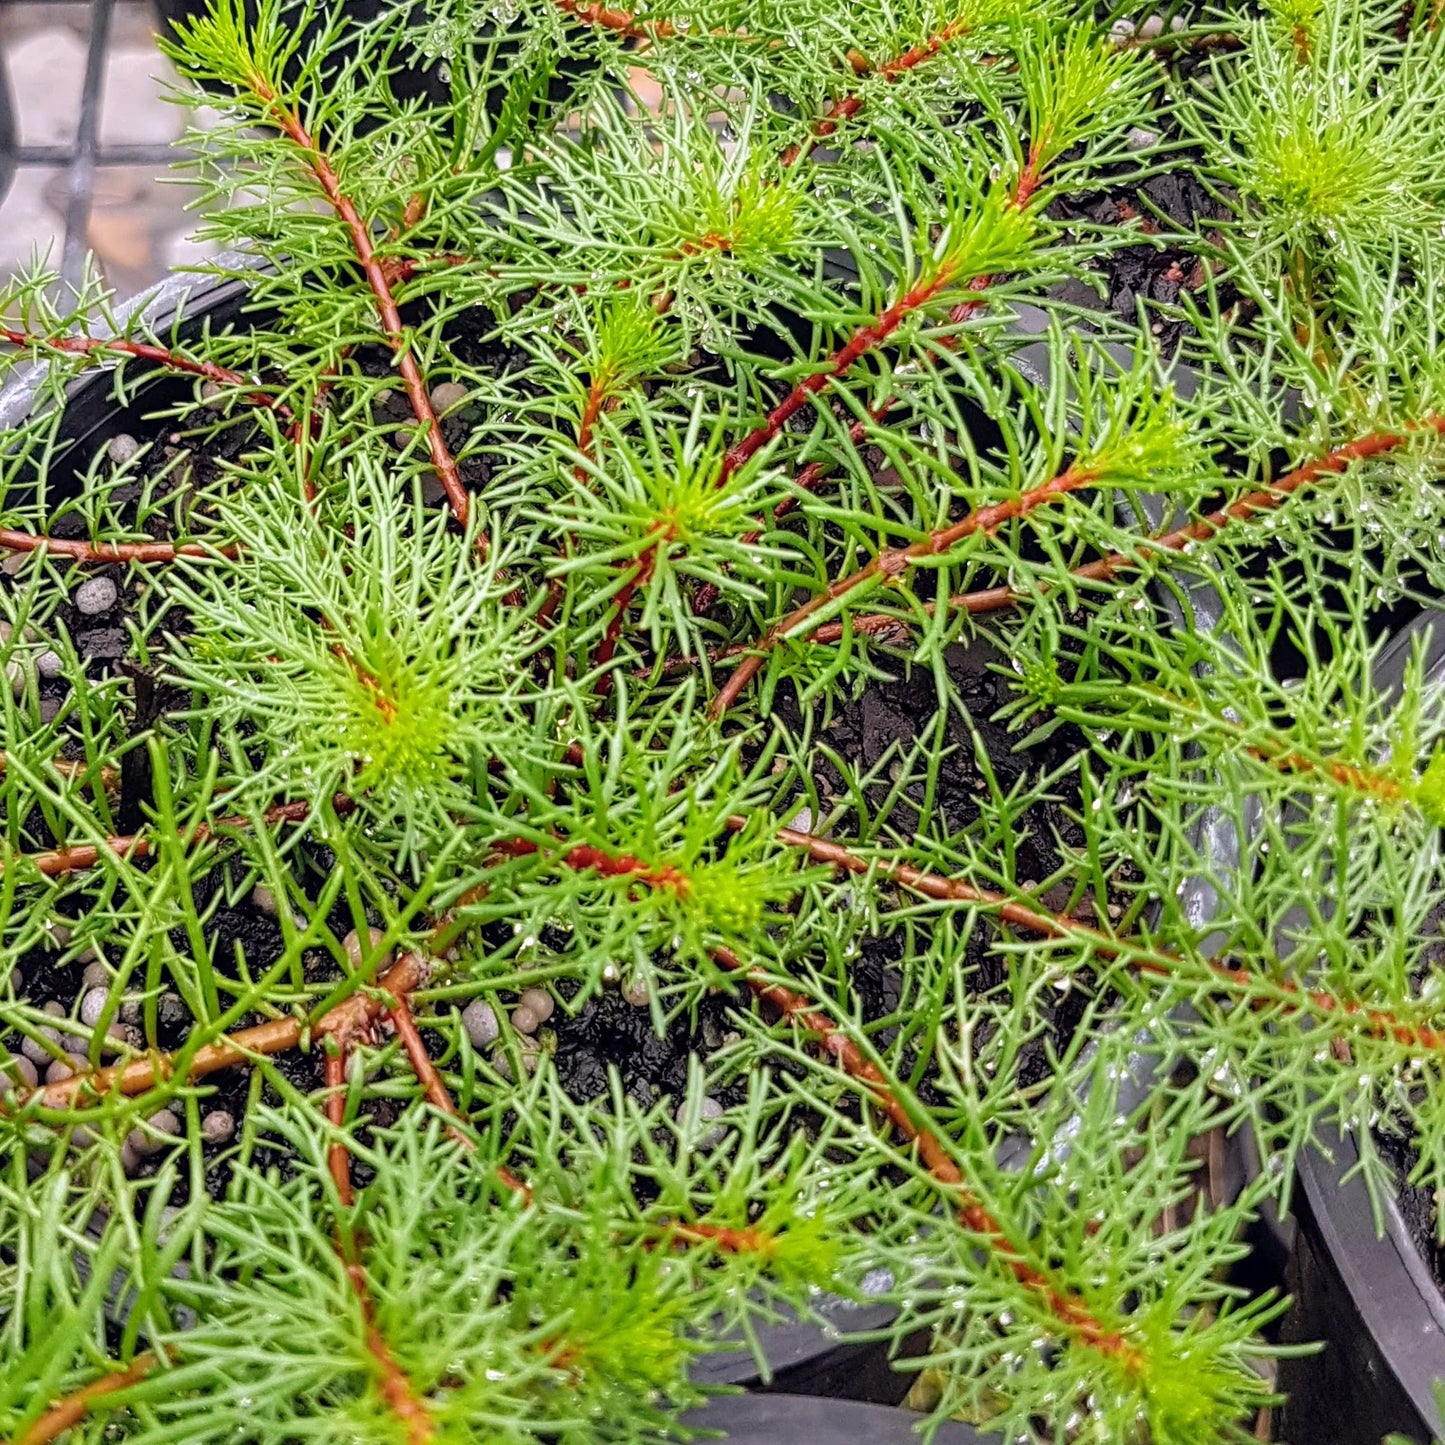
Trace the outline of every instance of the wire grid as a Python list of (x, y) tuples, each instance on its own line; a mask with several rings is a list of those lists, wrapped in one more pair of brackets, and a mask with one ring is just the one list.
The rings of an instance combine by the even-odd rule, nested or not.
[[(64, 177), (57, 269), (66, 288), (76, 288), (85, 274), (99, 171), (121, 167), (135, 167), (157, 176), (177, 160), (177, 146), (174, 142), (155, 143), (107, 144), (102, 141), (101, 113), (105, 94), (107, 60), (111, 56), (117, 11), (124, 5), (135, 11), (137, 0), (50, 0), (42, 7), (24, 0), (0, 0), (0, 12), (42, 9), (54, 12), (85, 10), (88, 23), (83, 75), (73, 134), (67, 144), (20, 144), (15, 154), (17, 177), (27, 169), (44, 168)], [(17, 95), (16, 133), (23, 137), (25, 128), (24, 100)], [(183, 200), (178, 195), (174, 207), (176, 224), (183, 224)], [(158, 23), (148, 3), (143, 9), (148, 22)]]

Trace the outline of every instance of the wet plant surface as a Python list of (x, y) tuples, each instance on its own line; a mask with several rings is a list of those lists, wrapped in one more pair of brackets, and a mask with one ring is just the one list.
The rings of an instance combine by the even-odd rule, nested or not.
[[(1430, 303), (1439, 269), (1440, 38), (1428, 20), (1325, 4), (1213, 16), (855, 10), (824, 20), (705, 3), (675, 16), (542, 0), (520, 12), (291, 25), (276, 6), (222, 6), (176, 41), (185, 82), (223, 113), (197, 163), (214, 238), (245, 250), (219, 270), (251, 310), (108, 323), (98, 291), (61, 305), (48, 275), (20, 278), (0, 305), (14, 356), (50, 366), (12, 417), (0, 486), (4, 583), (3, 1101), (0, 1105), (0, 1429), (31, 1445), (83, 1426), (147, 1445), (341, 1436), (363, 1445), (637, 1441), (680, 1431), (700, 1355), (888, 1272), (893, 1344), (926, 1342), (927, 1408), (1026, 1439), (1202, 1445), (1259, 1437), (1277, 1299), (1238, 1288), (1242, 1231), (1323, 1122), (1353, 1129), (1386, 1107), (1414, 1142), (1422, 1190), (1441, 1182), (1443, 1024), (1429, 954), (1445, 781), (1439, 701), (1417, 676), (1392, 700), (1368, 685), (1380, 626), (1439, 589), (1440, 353)], [(1200, 1152), (1249, 1123), (1269, 1164), (1259, 1180), (1197, 1209)], [(92, 1280), (121, 1280), (134, 1302), (122, 1330)]]

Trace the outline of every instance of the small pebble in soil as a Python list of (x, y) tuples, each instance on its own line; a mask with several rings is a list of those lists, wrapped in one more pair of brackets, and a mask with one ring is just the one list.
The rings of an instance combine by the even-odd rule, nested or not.
[[(353, 930), (343, 940), (343, 948), (353, 968), (360, 968), (364, 961), (363, 947), (357, 931)], [(365, 950), (365, 954), (374, 954), (385, 936), (383, 930), (373, 927), (368, 929), (368, 942)], [(382, 960), (382, 966), (385, 966), (386, 960)]]
[(512, 1010), (510, 1020), (512, 1025), (520, 1034), (530, 1035), (534, 1034), (540, 1025), (540, 1021), (532, 1009), (523, 1005), (519, 1005)]
[[(704, 1095), (699, 1103), (697, 1113), (699, 1121), (706, 1122), (722, 1118), (727, 1110), (716, 1098)], [(727, 1129), (720, 1127), (709, 1131), (698, 1140), (699, 1146), (705, 1149), (715, 1148), (726, 1137)], [(675, 1117), (680, 1124), (685, 1117), (687, 1106), (683, 1104), (676, 1112)]]
[(469, 390), (464, 384), (453, 381), (441, 382), (430, 391), (430, 399), (433, 409), (439, 414), (446, 412), (465, 400)]
[(650, 1000), (650, 990), (646, 980), (639, 975), (630, 979), (620, 990), (621, 996), (625, 1002), (634, 1007), (645, 1008), (649, 1006)]
[(99, 1021), (106, 1007), (108, 999), (108, 991), (103, 988), (93, 988), (82, 997), (79, 1015), (81, 1022), (92, 1029)]
[(1165, 22), (1163, 16), (1155, 14), (1146, 18), (1138, 28), (1138, 35), (1140, 39), (1147, 40), (1158, 38), (1164, 32)]
[(216, 1110), (208, 1113), (201, 1120), (200, 1131), (203, 1141), (208, 1144), (219, 1145), (228, 1142), (235, 1134), (235, 1119), (230, 1112), (223, 1110)]
[(539, 1023), (546, 1023), (551, 1017), (555, 1008), (555, 1001), (549, 992), (541, 988), (534, 987), (522, 990), (518, 997), (519, 1005), (528, 1009), (534, 1014)]
[(18, 966), (12, 966), (7, 977), (10, 988), (17, 997), (23, 992), (24, 984), (24, 975)]
[(221, 387), (213, 381), (208, 380), (202, 383), (201, 392), (203, 404), (208, 408), (216, 410), (223, 409), (226, 403)]
[(123, 465), (136, 456), (140, 449), (140, 445), (136, 438), (126, 433), (118, 433), (108, 444), (107, 453), (111, 461), (117, 465)]
[(97, 961), (87, 965), (81, 976), (81, 985), (83, 990), (105, 989), (109, 983), (109, 971), (103, 962)]
[(6, 662), (5, 672), (14, 697), (18, 700), (23, 697), (27, 678), (27, 668), (24, 660), (17, 658), (12, 658)]
[(1126, 147), (1132, 151), (1140, 151), (1148, 149), (1158, 143), (1160, 137), (1158, 132), (1139, 127), (1133, 127), (1128, 132), (1126, 138)]
[(166, 1147), (168, 1139), (179, 1137), (181, 1130), (181, 1121), (171, 1109), (162, 1109), (148, 1118), (146, 1128), (138, 1127), (130, 1131), (125, 1142), (131, 1145), (138, 1155), (150, 1155), (161, 1151)]
[(463, 1026), (473, 1047), (479, 1050), (486, 1048), (496, 1041), (501, 1033), (494, 1009), (482, 1000), (473, 1000), (464, 1010), (461, 1017)]
[(109, 611), (118, 601), (118, 587), (110, 577), (94, 577), (81, 584), (74, 596), (74, 603), (78, 611), (85, 615), (98, 615)]
[(64, 670), (64, 663), (59, 654), (52, 650), (45, 650), (34, 660), (37, 671), (41, 677), (50, 680), (60, 677)]
[[(516, 1037), (515, 1044), (521, 1057), (523, 1068), (529, 1074), (535, 1072), (538, 1065), (541, 1049), (540, 1043), (528, 1035), (523, 1034)], [(510, 1081), (513, 1077), (509, 1054), (503, 1049), (498, 1048), (492, 1055), (492, 1064), (500, 1077)]]
[(601, 980), (604, 985), (615, 986), (621, 982), (621, 971), (615, 963), (608, 963), (603, 968), (601, 975)]
[(278, 906), (274, 891), (269, 887), (263, 884), (257, 884), (254, 888), (251, 895), (251, 902), (256, 909), (266, 915), (272, 917), (278, 917)]
[(86, 1072), (89, 1068), (88, 1061), (80, 1056), (67, 1054), (66, 1060), (52, 1059), (46, 1069), (45, 1080), (47, 1084), (59, 1083), (77, 1074)]
[(174, 1026), (183, 1023), (186, 1017), (186, 1007), (181, 997), (174, 993), (165, 993), (159, 998), (157, 1011), (159, 1020), (163, 1025)]
[(405, 450), (415, 438), (417, 430), (415, 426), (405, 425), (395, 429), (392, 435), (393, 444), (399, 450)]
[(33, 1062), (23, 1055), (11, 1055), (0, 1068), (0, 1093), (6, 1092), (12, 1080), (17, 1080), (22, 1087), (33, 1088), (38, 1084), (39, 1078), (38, 1070)]
[(119, 1013), (122, 1022), (129, 1024), (139, 1024), (142, 1017), (142, 1006), (139, 1000), (127, 999), (122, 1002)]
[(1119, 18), (1112, 23), (1109, 37), (1112, 44), (1119, 45), (1125, 44), (1134, 37), (1136, 30), (1134, 22), (1126, 18)]
[(132, 1176), (139, 1170), (142, 1161), (140, 1153), (133, 1145), (129, 1134), (120, 1149), (120, 1162), (125, 1173)]
[[(47, 1065), (55, 1056), (39, 1039), (27, 1035), (20, 1043), (21, 1055), (36, 1065)], [(60, 1036), (54, 1028), (42, 1027), (37, 1032), (56, 1046), (60, 1043)]]

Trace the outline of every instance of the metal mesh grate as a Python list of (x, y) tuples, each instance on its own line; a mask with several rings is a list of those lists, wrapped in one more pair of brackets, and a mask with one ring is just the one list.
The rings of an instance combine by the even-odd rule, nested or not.
[[(153, 45), (158, 20), (150, 0), (0, 0), (0, 34), (15, 112), (15, 177), (0, 206), (0, 270), (23, 265), (26, 251), (49, 246), (52, 264), (72, 287), (83, 275), (87, 252), (94, 249), (101, 270), (119, 291), (133, 290), (160, 278), (177, 260), (188, 228), (185, 187), (152, 183), (177, 157), (171, 140), (137, 138), (136, 117), (142, 116), (153, 133), (167, 65)], [(174, 134), (179, 135), (183, 117), (175, 110)], [(109, 183), (129, 171), (128, 185)], [(98, 203), (107, 224), (96, 227)], [(77, 95), (73, 76), (78, 67), (81, 78)]]

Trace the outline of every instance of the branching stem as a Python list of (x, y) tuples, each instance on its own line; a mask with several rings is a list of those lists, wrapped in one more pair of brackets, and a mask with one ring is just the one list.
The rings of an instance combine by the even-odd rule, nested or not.
[[(376, 300), (383, 329), (395, 357), (398, 370), (418, 424), (423, 428), (431, 460), (457, 523), (465, 528), (470, 515), (470, 500), (453, 457), (446, 444), (422, 373), (406, 333), (385, 266), (375, 253), (370, 229), (343, 188), (330, 160), (297, 114), (281, 104), (271, 87), (259, 76), (251, 77), (253, 91), (269, 110), (278, 128), (307, 157), (307, 163), (332, 208), (347, 228), (364, 274)], [(477, 548), (484, 551), (489, 547), (484, 533), (477, 533)]]
[(955, 524), (931, 533), (905, 548), (883, 550), (863, 567), (831, 583), (828, 588), (786, 616), (767, 633), (737, 668), (710, 705), (710, 715), (715, 718), (724, 715), (765, 661), (766, 653), (778, 642), (796, 633), (819, 611), (864, 585), (896, 581), (920, 559), (939, 556), (970, 535), (992, 532), (1010, 520), (1025, 516), (1037, 507), (1096, 483), (1099, 474), (1086, 467), (1070, 467), (1045, 483), (999, 503), (977, 509)]
[(143, 1381), (159, 1363), (159, 1353), (149, 1351), (136, 1356), (125, 1369), (111, 1373), (96, 1380), (58, 1401), (24, 1432), (12, 1441), (10, 1445), (47, 1445), (84, 1420), (96, 1402)]
[(167, 369), (204, 378), (221, 385), (245, 389), (245, 399), (256, 406), (277, 411), (283, 418), (291, 418), (290, 409), (271, 394), (254, 389), (254, 382), (241, 374), (212, 362), (188, 358), (168, 348), (116, 338), (76, 336), (42, 337), (29, 333), (0, 327), (0, 340), (16, 347), (55, 351), (70, 355), (93, 357), (127, 357), (145, 361)]

